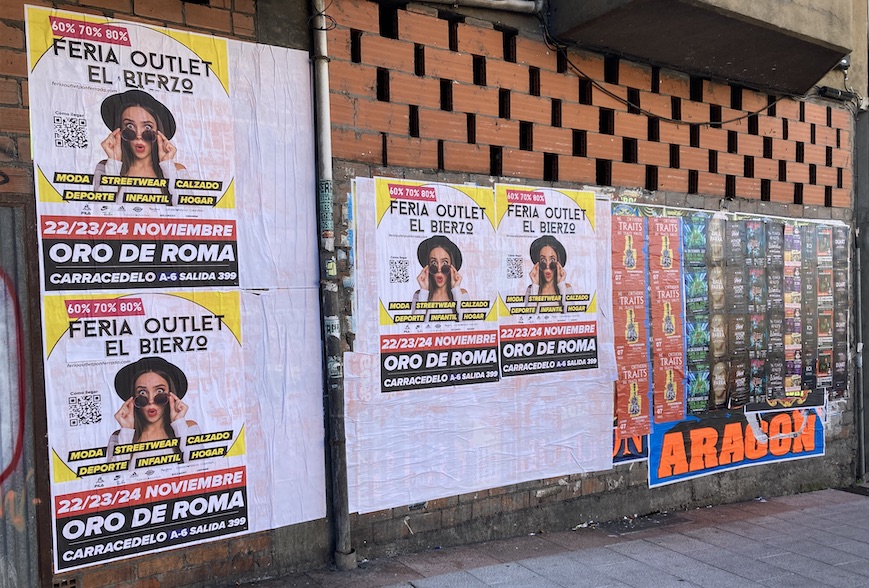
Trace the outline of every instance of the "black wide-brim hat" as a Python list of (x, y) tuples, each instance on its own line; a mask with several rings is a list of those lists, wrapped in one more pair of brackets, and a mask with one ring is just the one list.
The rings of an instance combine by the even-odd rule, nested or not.
[(418, 247), (417, 254), (420, 265), (424, 267), (429, 265), (429, 257), (431, 250), (437, 247), (443, 248), (451, 256), (451, 265), (458, 270), (462, 267), (462, 256), (461, 252), (456, 244), (446, 237), (441, 235), (437, 235), (428, 238), (421, 242)]
[(530, 255), (532, 263), (538, 263), (540, 251), (544, 246), (550, 246), (555, 250), (558, 260), (563, 268), (566, 264), (566, 251), (563, 245), (551, 235), (545, 235), (536, 239), (531, 243), (530, 250)]
[(159, 357), (145, 357), (120, 369), (115, 376), (114, 385), (116, 392), (121, 399), (125, 401), (133, 394), (133, 387), (137, 378), (144, 373), (151, 372), (166, 373), (173, 381), (173, 391), (180, 400), (186, 394), (188, 387), (187, 377), (179, 367)]
[(104, 99), (101, 106), (101, 115), (104, 122), (109, 129), (113, 131), (118, 128), (120, 117), (124, 110), (131, 106), (142, 106), (152, 111), (160, 119), (158, 123), (159, 129), (169, 140), (174, 136), (176, 129), (176, 122), (171, 112), (166, 106), (144, 91), (135, 89), (125, 92), (111, 95)]

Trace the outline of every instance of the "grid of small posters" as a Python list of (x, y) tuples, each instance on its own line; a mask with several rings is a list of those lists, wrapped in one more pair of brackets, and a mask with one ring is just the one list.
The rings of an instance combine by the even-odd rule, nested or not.
[(648, 338), (647, 260), (646, 237), (647, 226), (645, 217), (640, 216), (637, 208), (623, 204), (614, 205), (612, 221), (612, 258), (613, 306), (616, 356), (619, 373), (615, 393), (615, 413), (618, 434), (625, 437), (649, 434), (650, 429), (650, 412), (649, 401), (651, 380)]
[[(710, 304), (711, 278), (717, 279), (716, 292), (724, 287), (722, 271), (710, 273), (707, 263), (709, 214), (704, 212), (696, 212), (682, 218), (683, 274), (686, 307), (685, 322), (687, 367), (686, 371), (687, 411), (692, 414), (703, 412), (707, 409), (710, 389), (710, 372), (709, 353), (711, 336), (710, 331)], [(723, 305), (723, 298), (719, 296), (715, 299)]]

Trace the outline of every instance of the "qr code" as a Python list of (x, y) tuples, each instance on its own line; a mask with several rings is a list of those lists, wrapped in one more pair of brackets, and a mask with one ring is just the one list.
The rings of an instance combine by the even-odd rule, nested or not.
[(391, 258), (389, 261), (390, 279), (390, 283), (406, 283), (410, 281), (409, 270), (409, 260), (406, 258)]
[(507, 279), (521, 279), (524, 273), (522, 257), (517, 256), (511, 256), (507, 258)]
[(101, 404), (101, 396), (98, 394), (87, 394), (70, 397), (68, 401), (69, 409), (69, 425), (72, 427), (100, 423), (102, 419)]
[(76, 116), (54, 116), (54, 138), (56, 147), (67, 148), (85, 149), (89, 147), (87, 122), (84, 117)]

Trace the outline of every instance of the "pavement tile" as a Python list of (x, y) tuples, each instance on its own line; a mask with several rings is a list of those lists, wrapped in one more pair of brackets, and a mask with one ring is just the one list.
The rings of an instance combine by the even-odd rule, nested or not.
[(477, 550), (496, 559), (500, 562), (511, 562), (529, 558), (566, 552), (567, 548), (557, 543), (548, 540), (538, 535), (533, 535), (482, 543), (476, 546)]
[(783, 557), (773, 557), (765, 558), (770, 564), (786, 571), (791, 572), (822, 583), (823, 585), (835, 587), (848, 587), (865, 586), (867, 582), (866, 577), (848, 570), (840, 566), (834, 566), (794, 553)]
[(562, 586), (536, 573), (518, 562), (506, 563), (469, 570), (470, 574), (490, 586), (496, 586), (500, 588), (526, 588), (530, 587), (549, 588), (562, 588)]
[(825, 588), (829, 588), (828, 584), (818, 582), (809, 578), (792, 573), (788, 573), (761, 582), (761, 585), (770, 588), (814, 588), (818, 587)]
[(697, 585), (661, 570), (633, 560), (631, 564), (614, 564), (606, 566), (598, 566), (597, 569), (633, 588), (684, 588)]
[(569, 550), (576, 550), (609, 545), (624, 541), (625, 539), (615, 535), (611, 535), (599, 529), (588, 528), (575, 531), (567, 531), (554, 533), (550, 533), (545, 536), (547, 540), (562, 546)]
[(802, 538), (789, 537), (783, 536), (783, 537), (770, 539), (771, 542), (786, 548), (791, 552), (801, 554), (809, 558), (823, 562), (830, 565), (838, 565), (849, 562), (855, 561), (861, 559), (857, 556), (829, 545), (820, 544), (816, 542)]
[[(415, 588), (491, 588), (491, 585), (480, 580), (466, 571), (461, 571), (448, 574), (415, 580), (409, 585)], [(344, 587), (340, 583), (333, 586), (339, 586)]]
[(397, 559), (406, 566), (424, 577), (433, 576), (497, 564), (499, 561), (490, 555), (480, 551), (474, 546), (468, 547), (453, 547), (442, 549), (425, 551), (420, 553), (398, 556)]
[(337, 586), (344, 588), (381, 588), (382, 586), (420, 579), (422, 575), (394, 559), (385, 558), (365, 563), (355, 570), (341, 572), (337, 571), (318, 571), (310, 572), (306, 574), (324, 587)]
[(728, 550), (741, 555), (757, 558), (779, 555), (787, 552), (787, 550), (768, 542), (756, 541), (720, 528), (716, 527), (686, 531), (685, 534), (699, 539), (705, 542)]
[(767, 562), (753, 558), (749, 556), (736, 554), (718, 547), (709, 547), (711, 548), (692, 551), (690, 554), (692, 558), (705, 562), (712, 566), (754, 582), (761, 583), (768, 579), (784, 575), (788, 573), (780, 568), (771, 565)]
[[(560, 556), (548, 556), (520, 562), (525, 567), (559, 586), (567, 588), (598, 588), (624, 586), (630, 586), (607, 574), (600, 569), (590, 565), (583, 561), (572, 557)], [(529, 584), (524, 588), (532, 588), (534, 584)]]

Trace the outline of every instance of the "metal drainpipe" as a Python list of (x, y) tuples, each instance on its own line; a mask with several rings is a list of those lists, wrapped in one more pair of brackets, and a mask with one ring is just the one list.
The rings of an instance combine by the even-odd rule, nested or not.
[(335, 545), (334, 560), (339, 570), (345, 571), (357, 568), (356, 555), (351, 543), (344, 413), (343, 358), (341, 327), (339, 312), (339, 282), (335, 251), (331, 127), (325, 5), (324, 0), (312, 0), (314, 16), (312, 20), (314, 81), (315, 125), (318, 173), (319, 253), (321, 264), (321, 309), (323, 316), (326, 362), (326, 382), (329, 417), (329, 439), (332, 491), (332, 519)]

